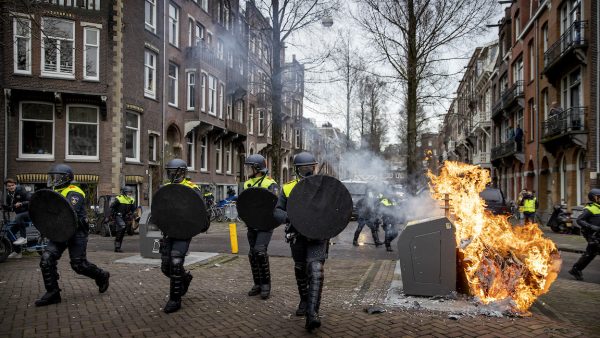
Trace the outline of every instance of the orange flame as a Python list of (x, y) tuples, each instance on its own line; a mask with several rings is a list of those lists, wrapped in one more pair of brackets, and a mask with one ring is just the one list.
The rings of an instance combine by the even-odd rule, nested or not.
[(543, 233), (536, 224), (514, 226), (507, 220), (507, 216), (493, 215), (485, 210), (485, 202), (478, 195), (490, 181), (489, 172), (479, 167), (462, 163), (446, 161), (439, 176), (428, 173), (433, 198), (441, 200), (448, 194), (453, 221), (456, 229), (456, 240), (459, 251), (464, 256), (462, 264), (471, 294), (477, 297), (485, 304), (509, 299), (513, 311), (526, 312), (538, 296), (546, 292), (557, 277), (560, 268), (561, 260), (554, 242), (543, 237)]

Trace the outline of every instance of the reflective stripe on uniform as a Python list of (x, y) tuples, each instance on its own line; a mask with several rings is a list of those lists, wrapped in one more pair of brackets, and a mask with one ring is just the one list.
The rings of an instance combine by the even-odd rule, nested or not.
[(275, 180), (267, 176), (261, 176), (263, 177), (251, 178), (244, 182), (244, 189), (248, 188), (255, 187), (268, 189), (272, 184), (276, 184)]
[(586, 209), (592, 213), (592, 214), (596, 215), (600, 214), (600, 207), (599, 205), (595, 203), (592, 203), (587, 205), (586, 204), (585, 209)]
[(289, 182), (283, 185), (283, 192), (285, 197), (288, 198), (291, 192), (295, 186), (299, 181), (299, 179), (295, 179), (295, 180)]
[(119, 203), (124, 204), (134, 204), (134, 199), (128, 196), (124, 195), (119, 195), (115, 198), (117, 199)]

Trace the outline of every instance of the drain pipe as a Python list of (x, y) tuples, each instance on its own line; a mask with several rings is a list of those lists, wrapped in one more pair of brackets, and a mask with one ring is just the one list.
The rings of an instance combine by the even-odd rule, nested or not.
[[(600, 126), (600, 92), (599, 88), (600, 84), (600, 59), (596, 58), (597, 62), (596, 69), (596, 108), (596, 131), (595, 129), (596, 137), (596, 141), (595, 145), (596, 149), (596, 186), (600, 185), (599, 184), (598, 179), (598, 174), (600, 170), (600, 131), (599, 133)], [(600, 24), (600, 4), (596, 1), (596, 8), (597, 12), (596, 17), (597, 20), (596, 25), (596, 32), (600, 31), (599, 30)], [(596, 39), (597, 39), (595, 47), (597, 55), (600, 44), (600, 34), (596, 34)]]
[(7, 163), (8, 157), (8, 127), (9, 109), (8, 98), (10, 89), (4, 89), (4, 110), (5, 114), (4, 123), (4, 153), (3, 178), (3, 182), (5, 182), (8, 177), (7, 173), (8, 167)]

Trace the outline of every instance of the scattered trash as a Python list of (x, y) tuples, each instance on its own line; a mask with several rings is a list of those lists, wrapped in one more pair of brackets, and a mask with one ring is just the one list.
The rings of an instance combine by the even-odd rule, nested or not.
[(461, 313), (457, 313), (459, 314), (449, 314), (448, 317), (449, 319), (454, 320), (458, 320), (463, 317), (463, 314)]
[(215, 267), (219, 267), (222, 266), (218, 263), (215, 263), (214, 265)]
[(413, 308), (416, 309), (420, 309), (421, 307), (420, 303), (416, 301), (414, 301), (413, 304)]
[(367, 312), (369, 314), (376, 314), (386, 312), (386, 309), (380, 306), (370, 306), (366, 308), (365, 307), (365, 312)]

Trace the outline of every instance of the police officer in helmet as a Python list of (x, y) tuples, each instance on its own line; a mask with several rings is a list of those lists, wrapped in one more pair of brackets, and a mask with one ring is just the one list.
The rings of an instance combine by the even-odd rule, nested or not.
[(121, 194), (118, 195), (110, 207), (115, 220), (116, 230), (114, 249), (115, 252), (122, 252), (121, 247), (126, 230), (126, 222), (133, 222), (133, 214), (136, 208), (135, 201), (133, 197), (134, 192), (133, 187), (125, 186), (121, 188)]
[(600, 251), (600, 189), (595, 188), (590, 191), (588, 195), (590, 202), (585, 207), (583, 211), (576, 221), (581, 228), (581, 232), (586, 239), (588, 244), (584, 253), (568, 272), (578, 280), (583, 280), (583, 276), (582, 272)]
[[(262, 231), (249, 227), (248, 228), (247, 236), (250, 247), (248, 255), (252, 273), (254, 284), (248, 294), (250, 296), (260, 295), (262, 299), (266, 299), (270, 296), (271, 285), (269, 259), (267, 250), (274, 230), (266, 231)], [(243, 185), (244, 189), (256, 187), (266, 189), (277, 195), (279, 188), (277, 184), (271, 177), (267, 176), (268, 170), (265, 158), (259, 154), (254, 154), (247, 157), (245, 161), (245, 171), (248, 178)]]
[(286, 241), (290, 242), (296, 280), (300, 297), (300, 302), (296, 311), (297, 316), (306, 315), (306, 321), (305, 328), (310, 331), (321, 326), (319, 315), (319, 310), (324, 279), (324, 263), (328, 254), (329, 241), (309, 239), (296, 231), (293, 225), (289, 223), (287, 216), (287, 201), (293, 189), (301, 179), (316, 174), (316, 167), (318, 163), (313, 155), (307, 152), (302, 152), (295, 156), (293, 162), (297, 178), (285, 184), (282, 189), (274, 214), (275, 218), (282, 223), (286, 223)]
[(72, 269), (77, 273), (85, 276), (94, 279), (99, 289), (99, 293), (103, 293), (109, 288), (109, 280), (110, 274), (106, 271), (99, 268), (87, 260), (86, 255), (89, 227), (87, 220), (87, 215), (84, 203), (85, 194), (78, 186), (71, 184), (74, 178), (74, 173), (70, 166), (63, 164), (54, 164), (48, 172), (48, 187), (61, 194), (69, 203), (75, 211), (78, 221), (78, 228), (72, 237), (65, 242), (61, 242), (49, 241), (41, 257), (40, 266), (46, 291), (44, 295), (34, 303), (37, 306), (44, 306), (61, 302), (60, 289), (58, 283), (59, 276), (57, 270), (57, 264), (64, 251), (68, 249)]
[[(177, 311), (181, 308), (181, 299), (186, 293), (193, 278), (190, 272), (186, 272), (184, 268), (184, 261), (192, 238), (182, 239), (171, 238), (165, 235), (162, 240), (160, 249), (161, 255), (161, 270), (165, 276), (170, 277), (170, 288), (169, 299), (163, 309), (164, 313), (171, 313)], [(192, 189), (200, 196), (202, 196), (201, 192), (197, 185), (193, 183), (186, 178), (187, 170), (187, 163), (181, 159), (172, 159), (165, 165), (168, 181), (164, 184), (180, 184), (188, 187)]]

